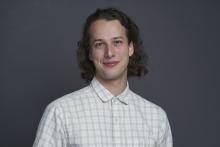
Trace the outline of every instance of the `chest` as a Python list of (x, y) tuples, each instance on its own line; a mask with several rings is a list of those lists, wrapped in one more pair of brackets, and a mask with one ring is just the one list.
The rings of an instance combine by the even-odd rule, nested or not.
[(88, 106), (81, 109), (77, 113), (77, 117), (73, 118), (70, 117), (68, 121), (69, 125), (67, 125), (67, 134), (70, 146), (87, 147), (94, 147), (92, 146), (101, 147), (110, 147), (114, 146), (123, 147), (154, 147), (155, 143), (154, 139), (154, 133), (149, 124), (139, 111), (133, 107), (129, 107), (129, 106), (118, 103), (114, 104), (109, 104), (92, 106)]

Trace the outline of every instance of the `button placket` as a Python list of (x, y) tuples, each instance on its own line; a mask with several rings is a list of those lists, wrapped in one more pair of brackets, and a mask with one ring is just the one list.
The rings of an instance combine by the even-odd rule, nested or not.
[(118, 110), (119, 102), (118, 98), (114, 97), (112, 100), (113, 116), (113, 129), (114, 143), (116, 147), (118, 143), (119, 145), (120, 143), (120, 133), (119, 118), (119, 112)]

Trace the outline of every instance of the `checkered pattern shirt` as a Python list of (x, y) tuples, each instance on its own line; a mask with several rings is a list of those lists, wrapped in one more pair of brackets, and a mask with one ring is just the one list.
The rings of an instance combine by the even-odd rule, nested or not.
[(94, 78), (89, 86), (60, 98), (49, 104), (46, 109), (39, 125), (36, 137), (33, 147), (172, 147), (172, 136), (168, 120), (165, 112), (158, 106), (144, 99), (130, 90), (128, 84), (125, 90), (119, 95), (115, 96), (106, 89)]

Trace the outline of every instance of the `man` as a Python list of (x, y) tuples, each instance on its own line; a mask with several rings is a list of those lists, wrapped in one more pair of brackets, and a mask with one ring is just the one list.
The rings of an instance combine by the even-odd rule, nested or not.
[(37, 147), (114, 147), (172, 147), (172, 136), (168, 120), (164, 111), (158, 106), (144, 99), (130, 90), (127, 80), (128, 76), (140, 76), (146, 74), (147, 70), (145, 61), (146, 57), (144, 54), (138, 28), (134, 22), (124, 13), (114, 8), (98, 9), (88, 17), (84, 27), (82, 39), (80, 40), (77, 55), (83, 78), (90, 83), (89, 86), (67, 95), (49, 104), (45, 111), (39, 126), (35, 142), (33, 146)]

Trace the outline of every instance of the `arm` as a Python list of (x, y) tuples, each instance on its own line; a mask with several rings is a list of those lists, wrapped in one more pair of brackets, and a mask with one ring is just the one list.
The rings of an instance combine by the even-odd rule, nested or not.
[(173, 147), (173, 143), (171, 130), (167, 116), (165, 113), (165, 112), (163, 113), (165, 114), (163, 120), (161, 124), (159, 135), (159, 139), (157, 145), (157, 147)]
[(67, 142), (66, 140), (66, 136), (65, 134), (62, 116), (61, 109), (53, 103), (51, 103), (45, 110), (45, 111), (39, 125), (37, 132), (36, 138), (34, 142), (33, 147), (66, 147)]

